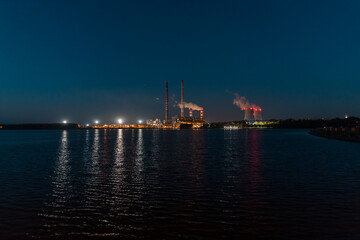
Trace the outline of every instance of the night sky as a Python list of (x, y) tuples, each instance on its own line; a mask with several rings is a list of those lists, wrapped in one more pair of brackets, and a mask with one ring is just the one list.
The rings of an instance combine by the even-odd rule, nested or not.
[[(232, 103), (235, 92), (262, 107), (264, 119), (297, 118), (343, 117), (346, 113), (353, 116), (360, 116), (360, 1), (288, 1), (137, 1), (36, 1), (1, 0), (0, 8), (0, 123), (60, 122), (65, 119), (71, 122), (84, 123), (97, 119), (111, 123), (121, 116), (126, 122), (158, 118), (164, 119), (165, 82), (169, 80), (169, 93), (179, 100), (181, 79), (185, 84), (185, 101), (195, 103), (205, 108), (205, 119), (210, 121), (240, 120), (244, 114)], [(170, 115), (180, 114), (179, 108), (174, 108), (171, 100)]]

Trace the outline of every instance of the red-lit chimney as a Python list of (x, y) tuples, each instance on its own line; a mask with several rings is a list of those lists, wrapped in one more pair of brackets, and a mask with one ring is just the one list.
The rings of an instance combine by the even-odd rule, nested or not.
[(190, 107), (189, 112), (189, 116), (192, 117), (193, 117), (193, 111)]
[(204, 111), (203, 107), (200, 111), (200, 117), (203, 121), (204, 117)]

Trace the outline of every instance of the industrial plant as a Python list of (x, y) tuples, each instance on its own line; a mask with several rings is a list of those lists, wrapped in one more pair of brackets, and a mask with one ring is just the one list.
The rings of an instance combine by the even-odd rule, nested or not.
[(204, 118), (204, 108), (192, 102), (185, 102), (184, 91), (184, 81), (181, 79), (181, 88), (180, 103), (173, 98), (171, 98), (172, 106), (179, 110), (180, 114), (170, 116), (169, 103), (169, 84), (166, 80), (165, 89), (165, 119), (156, 118), (155, 120), (138, 120), (138, 124), (125, 124), (123, 119), (119, 118), (115, 124), (100, 124), (100, 120), (95, 120), (93, 124), (79, 124), (71, 123), (65, 120), (57, 124), (36, 124), (0, 125), (0, 129), (135, 129), (139, 128), (150, 129), (191, 129), (212, 128), (237, 129), (253, 127), (262, 127), (274, 125), (274, 121), (262, 121), (262, 108), (255, 104), (251, 103), (243, 96), (236, 94), (233, 103), (244, 112), (244, 119), (238, 123), (216, 123), (208, 124)]
[[(204, 119), (204, 108), (197, 105), (193, 103), (184, 101), (184, 82), (182, 79), (181, 84), (181, 99), (180, 103), (174, 100), (176, 104), (174, 105), (180, 109), (180, 115), (181, 116), (177, 115), (170, 117), (169, 110), (169, 85), (166, 81), (165, 96), (165, 120), (161, 121), (158, 117), (154, 120), (146, 120), (146, 123), (139, 122), (139, 124), (123, 124), (121, 120), (118, 124), (114, 124), (108, 125), (109, 124), (100, 125), (100, 124), (81, 126), (80, 124), (79, 127), (84, 128), (95, 128), (114, 129), (121, 128), (125, 129), (130, 128), (138, 128), (161, 129), (197, 129), (204, 128), (208, 125)], [(188, 111), (188, 116), (184, 113), (186, 108)], [(195, 113), (198, 112), (198, 114)]]
[[(165, 110), (165, 120), (162, 122), (157, 119), (153, 121), (151, 120), (147, 120), (147, 124), (154, 127), (179, 129), (182, 128), (204, 128), (207, 124), (204, 119), (204, 108), (190, 102), (190, 103), (184, 101), (184, 82), (182, 79), (181, 84), (181, 102), (175, 105), (180, 108), (180, 116), (176, 115), (170, 118), (169, 115), (169, 96), (168, 92), (169, 88), (168, 86), (168, 82), (166, 82), (166, 87)], [(194, 116), (194, 112), (199, 111), (199, 116), (197, 117)], [(185, 116), (185, 109), (188, 109), (189, 116)]]
[(244, 119), (244, 121), (252, 123), (256, 121), (262, 121), (262, 108), (254, 104), (249, 102), (244, 96), (241, 97), (237, 94), (235, 94), (235, 98), (233, 102), (233, 104), (240, 108), (241, 110), (245, 112)]

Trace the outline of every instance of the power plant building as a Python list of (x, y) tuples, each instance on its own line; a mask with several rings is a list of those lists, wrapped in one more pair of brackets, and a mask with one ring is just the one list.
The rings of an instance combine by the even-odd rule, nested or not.
[[(189, 116), (185, 116), (185, 104), (186, 104), (184, 100), (184, 82), (182, 79), (181, 84), (181, 103), (179, 104), (180, 110), (180, 116), (174, 116), (171, 120), (169, 119), (168, 104), (168, 82), (166, 82), (166, 91), (165, 112), (165, 125), (170, 126), (174, 128), (201, 128), (206, 126), (206, 123), (204, 119), (204, 110), (203, 108), (199, 109), (193, 109), (188, 107), (186, 108), (189, 108)], [(197, 111), (196, 110), (200, 112), (200, 117), (194, 117), (193, 112), (193, 111)]]

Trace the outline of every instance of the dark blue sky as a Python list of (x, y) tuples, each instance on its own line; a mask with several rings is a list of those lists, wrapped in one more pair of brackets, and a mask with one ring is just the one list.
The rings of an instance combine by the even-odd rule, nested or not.
[[(169, 92), (179, 99), (181, 78), (185, 83), (185, 100), (204, 107), (206, 119), (210, 121), (223, 120), (239, 120), (244, 114), (232, 104), (234, 93), (238, 93), (263, 108), (263, 118), (343, 117), (345, 113), (356, 116), (360, 116), (360, 1), (211, 1), (17, 1), (5, 0), (0, 2), (0, 122), (7, 123), (32, 122), (58, 122), (65, 118), (73, 122), (90, 122), (96, 118), (109, 123), (122, 116), (127, 122), (139, 119), (164, 118), (165, 81), (169, 81)], [(170, 107), (170, 115), (179, 114), (179, 109)]]

